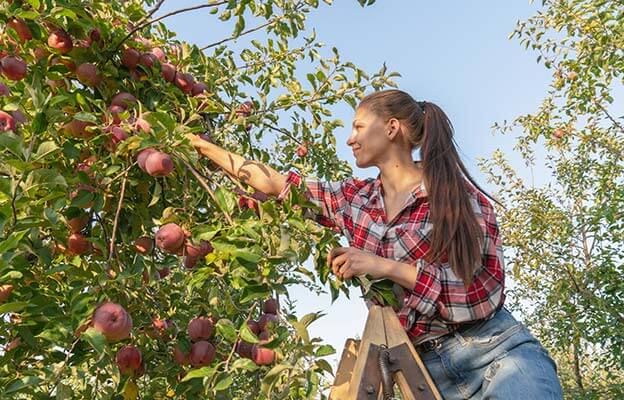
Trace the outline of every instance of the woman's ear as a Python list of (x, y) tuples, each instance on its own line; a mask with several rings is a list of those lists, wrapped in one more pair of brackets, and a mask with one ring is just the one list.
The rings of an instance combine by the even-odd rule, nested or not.
[(390, 118), (387, 123), (386, 126), (386, 134), (387, 138), (391, 141), (395, 140), (398, 136), (402, 134), (402, 127), (398, 119), (394, 118)]

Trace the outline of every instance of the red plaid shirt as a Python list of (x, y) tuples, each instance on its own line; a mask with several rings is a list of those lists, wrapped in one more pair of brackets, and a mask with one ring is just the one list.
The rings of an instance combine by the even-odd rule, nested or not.
[[(490, 317), (504, 304), (504, 258), (494, 209), (483, 193), (469, 185), (473, 208), (484, 233), (481, 268), (476, 269), (472, 284), (466, 289), (462, 280), (456, 277), (448, 263), (440, 261), (428, 263), (423, 258), (429, 248), (432, 225), (429, 219), (429, 204), (424, 184), (414, 189), (393, 221), (386, 220), (380, 176), (363, 180), (352, 178), (337, 182), (325, 182), (305, 178), (306, 197), (321, 208), (321, 213), (312, 213), (311, 217), (317, 222), (333, 229), (347, 237), (350, 246), (373, 253), (379, 256), (410, 264), (419, 270), (415, 287), (407, 288), (395, 285), (403, 295), (403, 305), (397, 312), (400, 321), (415, 344), (439, 337), (453, 331), (460, 324)], [(291, 184), (301, 187), (302, 176), (293, 171), (289, 171), (287, 184), (277, 199), (282, 199), (287, 195)]]

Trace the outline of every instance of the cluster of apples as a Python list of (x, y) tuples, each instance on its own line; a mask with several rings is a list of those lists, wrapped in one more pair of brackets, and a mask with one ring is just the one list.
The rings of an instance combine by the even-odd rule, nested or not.
[[(142, 52), (131, 46), (129, 46), (122, 50), (121, 59), (121, 64), (128, 68), (130, 75), (136, 79), (141, 79), (141, 72), (136, 68), (140, 65), (150, 71), (155, 65), (159, 65), (161, 76), (168, 82), (172, 83), (187, 95), (196, 96), (202, 95), (207, 89), (207, 85), (202, 82), (197, 82), (192, 74), (177, 70), (176, 66), (168, 62), (164, 51), (158, 47), (153, 47), (148, 51)], [(142, 42), (149, 45), (149, 41)]]
[(250, 330), (258, 337), (259, 341), (256, 345), (239, 339), (236, 345), (236, 352), (242, 357), (251, 359), (256, 365), (271, 365), (275, 360), (275, 350), (261, 346), (270, 342), (271, 330), (278, 322), (278, 304), (274, 297), (263, 302), (263, 313), (258, 320), (248, 320), (247, 324)]
[(179, 345), (174, 346), (173, 357), (176, 363), (183, 366), (190, 365), (195, 368), (210, 365), (216, 356), (216, 348), (213, 343), (209, 340), (212, 336), (216, 323), (214, 317), (208, 317), (198, 316), (189, 321), (187, 328), (187, 333), (192, 342), (189, 352), (184, 352)]
[(259, 202), (263, 202), (268, 200), (268, 195), (260, 191), (256, 191), (250, 195), (243, 191), (237, 188), (235, 191), (239, 195), (238, 202), (239, 206), (242, 210), (249, 209), (253, 209), (259, 216)]

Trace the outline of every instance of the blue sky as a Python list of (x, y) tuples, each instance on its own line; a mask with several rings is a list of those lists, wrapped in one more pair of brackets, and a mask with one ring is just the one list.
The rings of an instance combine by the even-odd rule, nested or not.
[[(501, 148), (517, 167), (521, 166), (519, 156), (513, 153), (514, 134), (492, 136), (491, 126), (537, 110), (546, 94), (552, 72), (536, 62), (537, 54), (521, 46), (516, 38), (507, 40), (518, 20), (525, 20), (537, 12), (541, 2), (530, 3), (526, 0), (440, 1), (436, 2), (379, 0), (372, 6), (363, 8), (354, 0), (340, 0), (330, 7), (321, 1), (319, 9), (312, 13), (306, 23), (309, 30), (316, 29), (318, 39), (329, 47), (336, 46), (344, 60), (349, 60), (369, 72), (376, 72), (385, 61), (389, 70), (401, 72), (402, 77), (395, 79), (401, 89), (408, 92), (416, 99), (434, 102), (446, 112), (455, 128), (456, 139), (465, 163), (476, 180), (487, 190), (493, 190), (477, 167), (477, 158), (490, 156), (496, 148)], [(336, 348), (337, 353), (327, 359), (336, 366), (346, 338), (361, 335), (366, 317), (366, 307), (355, 291), (349, 300), (342, 297), (332, 305), (329, 294), (320, 296), (310, 295), (303, 287), (294, 292), (299, 316), (314, 311), (323, 311), (328, 314), (310, 326), (310, 335), (320, 337)], [(165, 23), (183, 39), (200, 46), (228, 36), (232, 27), (201, 10), (168, 18)], [(377, 176), (377, 169), (357, 169), (346, 143), (353, 115), (350, 105), (334, 107), (335, 117), (345, 121), (345, 127), (336, 132), (339, 156), (351, 163), (355, 175), (361, 177)], [(167, 2), (157, 15), (199, 2), (175, 0)], [(262, 40), (263, 34), (258, 32), (249, 37)], [(247, 39), (241, 39), (241, 43), (232, 43), (233, 48), (239, 48)]]

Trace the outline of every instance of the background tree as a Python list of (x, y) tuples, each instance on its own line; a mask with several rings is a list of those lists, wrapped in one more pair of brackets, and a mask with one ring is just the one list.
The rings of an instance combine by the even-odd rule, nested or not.
[[(298, 317), (288, 297), (289, 286), (301, 283), (318, 292), (327, 282), (335, 298), (343, 285), (330, 279), (323, 252), (337, 243), (337, 234), (302, 217), (308, 204), (297, 189), (281, 203), (255, 192), (199, 158), (184, 136), (195, 132), (245, 157), (269, 163), (281, 171), (295, 168), (331, 181), (351, 174), (348, 164), (336, 158), (334, 131), (343, 122), (332, 118), (332, 106), (343, 101), (353, 106), (366, 90), (394, 85), (385, 67), (372, 76), (340, 57), (337, 49), (326, 50), (305, 27), (305, 16), (319, 6), (316, 0), (212, 1), (154, 17), (164, 1), (15, 0), (0, 2), (0, 69), (0, 291), (1, 339), (0, 386), (3, 398), (221, 398), (315, 398), (331, 368), (322, 357), (335, 351), (317, 338), (310, 338), (305, 327), (322, 315), (315, 313)], [(179, 41), (163, 22), (169, 15), (208, 10), (211, 24), (235, 20), (233, 35), (214, 43), (197, 45)], [(230, 41), (260, 30), (265, 34), (237, 54), (227, 47)], [(301, 266), (311, 254), (316, 259), (316, 273)], [(301, 82), (296, 75), (302, 62), (310, 71)]]
[[(481, 166), (498, 188), (506, 209), (499, 210), (507, 261), (516, 284), (510, 299), (556, 359), (567, 398), (608, 399), (624, 397), (624, 270), (622, 257), (624, 245), (624, 122), (621, 113), (622, 99), (614, 100), (622, 88), (624, 69), (624, 10), (620, 1), (569, 0), (565, 1), (542, 1), (543, 9), (536, 16), (519, 23), (510, 37), (518, 37), (521, 44), (538, 52), (537, 60), (553, 71), (553, 82), (539, 110), (532, 114), (520, 116), (510, 123), (493, 125), (496, 132), (506, 134), (520, 127), (515, 148), (521, 155), (533, 178), (528, 182), (517, 172), (500, 150), (490, 159), (481, 161)], [(534, 177), (534, 171), (549, 171), (550, 176)]]

